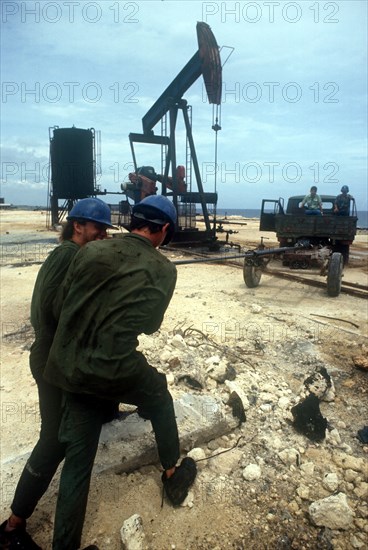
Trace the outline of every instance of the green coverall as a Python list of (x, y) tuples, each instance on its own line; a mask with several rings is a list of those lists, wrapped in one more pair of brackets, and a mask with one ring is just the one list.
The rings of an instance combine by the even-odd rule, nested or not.
[(152, 423), (161, 463), (164, 469), (174, 467), (180, 455), (178, 435), (172, 399), (166, 385), (166, 377), (148, 364), (143, 354), (137, 351), (138, 335), (142, 333), (151, 334), (159, 329), (176, 284), (176, 267), (151, 245), (150, 240), (133, 233), (120, 238), (89, 243), (77, 254), (69, 270), (55, 306), (55, 314), (60, 318), (45, 371), (45, 379), (63, 390), (63, 414), (59, 437), (66, 446), (65, 464), (62, 471), (56, 512), (53, 550), (75, 550), (79, 548), (87, 503), (91, 473), (96, 452), (105, 408), (114, 400), (137, 405), (139, 409)]
[(30, 350), (30, 367), (38, 387), (41, 424), (39, 439), (32, 452), (25, 466), (17, 485), (11, 509), (14, 514), (25, 519), (31, 516), (38, 502), (48, 487), (53, 476), (65, 453), (65, 446), (57, 440), (61, 416), (61, 390), (43, 380), (43, 373), (56, 328), (56, 324), (52, 309), (54, 299), (72, 260), (79, 249), (78, 245), (71, 241), (65, 241), (52, 251), (39, 270), (32, 297), (31, 308), (31, 323), (35, 332), (35, 339)]

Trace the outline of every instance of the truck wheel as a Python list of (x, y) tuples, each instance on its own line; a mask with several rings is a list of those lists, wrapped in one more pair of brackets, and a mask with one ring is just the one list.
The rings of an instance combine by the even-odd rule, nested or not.
[(341, 253), (336, 252), (332, 254), (329, 264), (327, 278), (327, 292), (330, 297), (335, 297), (339, 295), (341, 290), (341, 283), (343, 267), (343, 257)]
[(254, 288), (258, 286), (261, 279), (262, 272), (262, 268), (258, 266), (250, 265), (245, 264), (244, 262), (243, 275), (245, 283), (248, 288)]

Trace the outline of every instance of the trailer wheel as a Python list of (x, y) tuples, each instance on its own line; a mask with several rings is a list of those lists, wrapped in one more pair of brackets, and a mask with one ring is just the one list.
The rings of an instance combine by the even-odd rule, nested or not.
[(258, 266), (250, 265), (248, 265), (245, 261), (243, 271), (243, 275), (245, 283), (248, 288), (254, 288), (258, 286), (260, 282), (262, 273), (262, 268)]
[(335, 297), (339, 295), (341, 290), (341, 285), (343, 266), (343, 257), (341, 253), (336, 252), (332, 254), (329, 264), (327, 278), (327, 292), (330, 297)]

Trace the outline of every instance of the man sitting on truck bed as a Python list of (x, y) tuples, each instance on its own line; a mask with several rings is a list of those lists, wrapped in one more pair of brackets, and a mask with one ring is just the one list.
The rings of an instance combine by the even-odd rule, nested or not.
[(310, 189), (310, 193), (305, 196), (301, 204), (301, 207), (304, 207), (306, 214), (311, 215), (322, 215), (323, 213), (322, 206), (322, 202), (320, 197), (317, 193), (317, 187), (313, 185)]
[(334, 214), (342, 216), (349, 216), (350, 208), (350, 200), (352, 199), (351, 195), (347, 194), (349, 193), (349, 188), (347, 185), (343, 185), (341, 189), (341, 194), (338, 195), (335, 200), (334, 207)]

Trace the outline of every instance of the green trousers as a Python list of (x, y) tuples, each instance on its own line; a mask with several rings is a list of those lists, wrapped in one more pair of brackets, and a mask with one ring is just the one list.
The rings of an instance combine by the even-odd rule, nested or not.
[(38, 502), (47, 489), (61, 461), (63, 460), (65, 452), (65, 447), (58, 439), (58, 435), (61, 417), (61, 407), (62, 391), (40, 378), (36, 380), (38, 388), (41, 423), (41, 427), (38, 441), (33, 450), (25, 466), (17, 485), (11, 508), (12, 512), (19, 517), (26, 519), (31, 516)]
[[(80, 546), (82, 532), (85, 516), (92, 469), (97, 450), (100, 433), (107, 407), (112, 403), (90, 395), (72, 394), (64, 391), (63, 398), (63, 412), (59, 435), (60, 442), (65, 445), (65, 460), (61, 475), (55, 518), (53, 545), (53, 550), (77, 550)], [(157, 384), (154, 390), (139, 390), (121, 396), (120, 402), (136, 405), (143, 416), (151, 421), (155, 435), (159, 457), (164, 470), (174, 467), (180, 455), (178, 434), (172, 398), (167, 388), (165, 376), (157, 373), (157, 377), (161, 377), (159, 391)]]
[[(38, 376), (36, 380), (38, 389), (41, 426), (39, 438), (25, 466), (17, 484), (11, 508), (12, 512), (17, 516), (26, 519), (32, 515), (39, 501), (46, 491), (58, 467), (65, 455), (65, 444), (59, 441), (59, 432), (62, 413), (62, 390), (49, 384)], [(108, 422), (117, 417), (118, 403), (111, 401), (104, 408), (103, 423)]]

